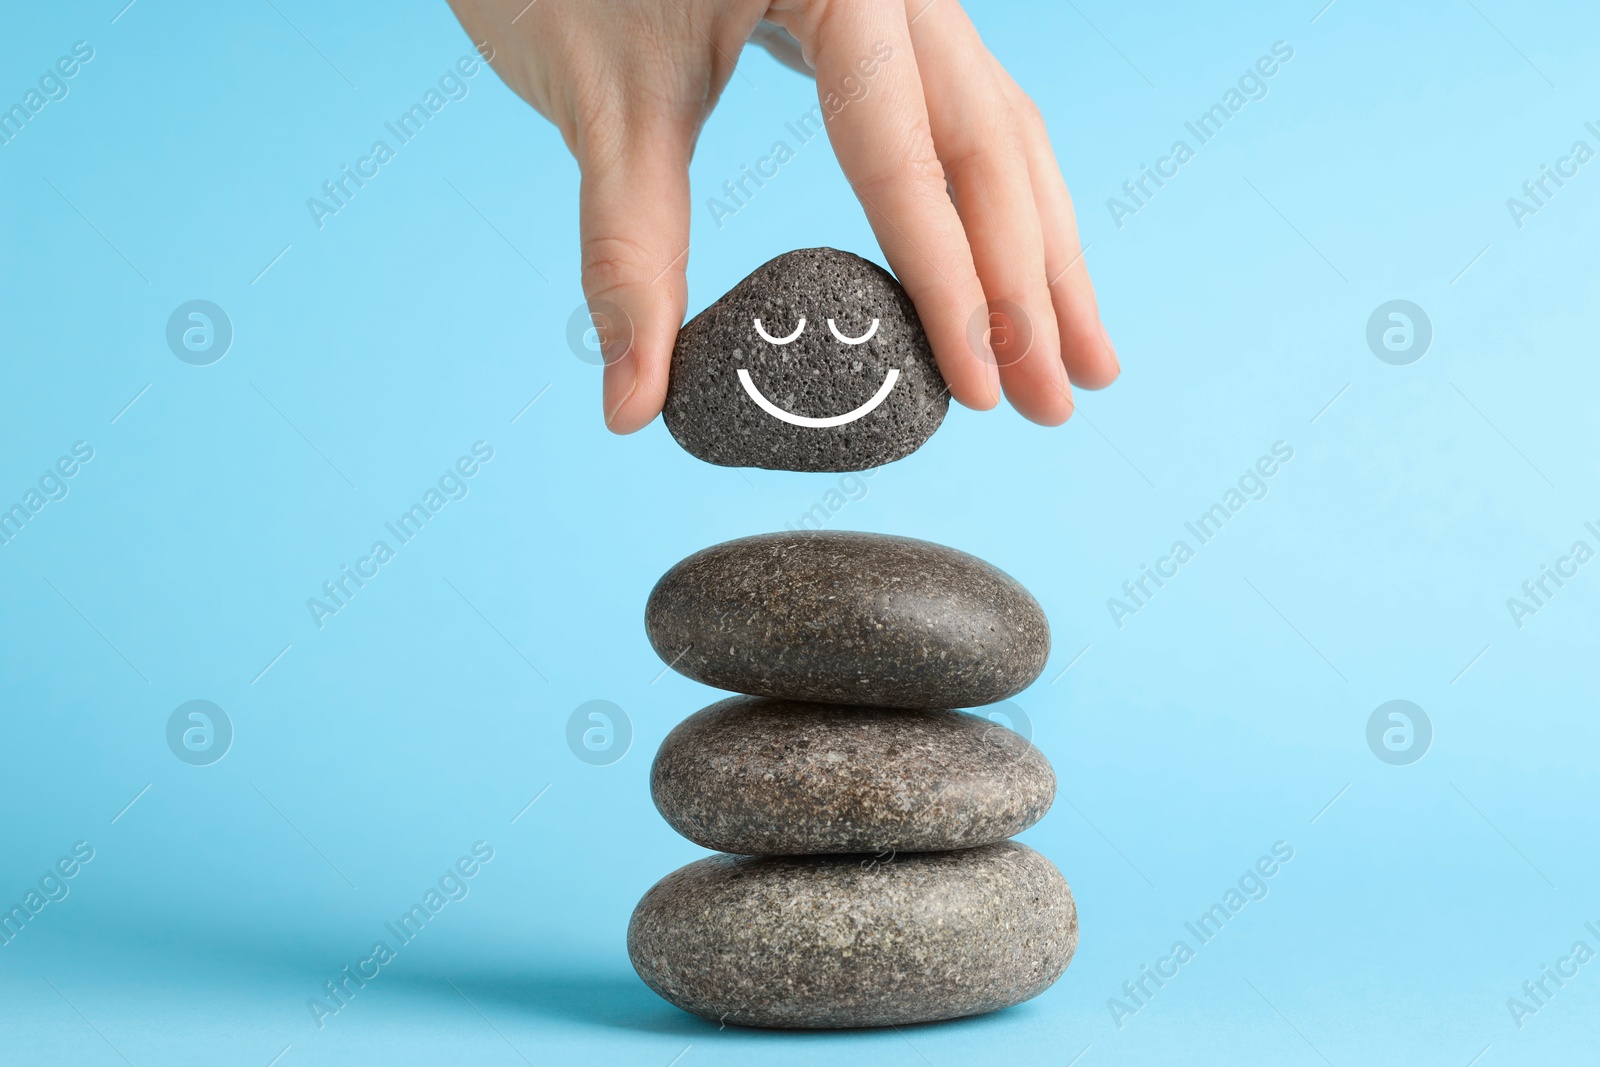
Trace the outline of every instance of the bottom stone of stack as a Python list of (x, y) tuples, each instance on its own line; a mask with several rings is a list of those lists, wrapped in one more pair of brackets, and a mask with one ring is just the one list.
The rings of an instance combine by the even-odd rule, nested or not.
[(835, 1028), (901, 1025), (986, 1013), (1030, 999), (1049, 987), (1065, 970), (1078, 943), (1077, 914), (1068, 883), (1048, 860), (1025, 846), (1009, 841), (959, 851), (873, 856), (760, 857), (717, 855), (687, 865), (658, 882), (636, 906), (628, 931), (629, 956), (640, 977), (666, 1001), (714, 1021), (760, 1027)]

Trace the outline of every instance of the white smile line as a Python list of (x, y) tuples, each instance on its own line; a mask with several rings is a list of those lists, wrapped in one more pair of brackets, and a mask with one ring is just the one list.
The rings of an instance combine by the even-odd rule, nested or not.
[(778, 420), (794, 425), (810, 428), (829, 428), (845, 425), (860, 419), (874, 410), (886, 399), (896, 385), (900, 373), (898, 368), (890, 368), (885, 380), (871, 399), (850, 412), (840, 415), (818, 418), (795, 415), (774, 404), (759, 392), (746, 368), (738, 368), (737, 373), (740, 382), (748, 395), (761, 409)]

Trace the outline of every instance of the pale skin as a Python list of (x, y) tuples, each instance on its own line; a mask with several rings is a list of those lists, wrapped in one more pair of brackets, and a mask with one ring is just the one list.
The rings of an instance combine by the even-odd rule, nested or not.
[(892, 58), (876, 66), (868, 91), (827, 120), (828, 137), (884, 254), (917, 308), (952, 397), (971, 408), (992, 409), (1003, 394), (1022, 415), (1039, 424), (1059, 425), (1073, 414), (1073, 388), (1102, 389), (1120, 373), (1115, 350), (1101, 322), (1081, 248), (1071, 201), (1038, 109), (986, 48), (957, 0), (533, 0), (450, 0), (455, 13), (505, 83), (559, 128), (581, 169), (580, 222), (583, 291), (590, 304), (620, 308), (630, 326), (606, 337), (603, 407), (607, 427), (628, 434), (649, 424), (664, 406), (672, 346), (686, 310), (691, 201), (688, 168), (698, 134), (733, 72), (735, 59), (763, 19), (787, 31), (799, 43), (822, 100), (860, 82), (860, 61), (887, 46)]

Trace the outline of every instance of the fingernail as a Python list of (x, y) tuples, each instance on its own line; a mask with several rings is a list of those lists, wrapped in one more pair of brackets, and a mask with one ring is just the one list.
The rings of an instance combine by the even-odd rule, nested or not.
[(626, 367), (620, 363), (606, 368), (603, 390), (603, 398), (605, 413), (605, 424), (608, 429), (614, 429), (614, 422), (620, 410), (634, 394), (638, 385), (638, 376), (631, 365), (631, 359), (625, 359)]
[(1106, 349), (1111, 358), (1116, 369), (1120, 374), (1120, 361), (1117, 355), (1115, 347), (1109, 336), (1108, 331), (1102, 319), (1099, 324), (1101, 336)]

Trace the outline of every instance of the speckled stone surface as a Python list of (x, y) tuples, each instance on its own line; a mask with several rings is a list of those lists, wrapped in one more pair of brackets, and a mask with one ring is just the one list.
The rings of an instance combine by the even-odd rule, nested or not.
[(766, 534), (727, 542), (698, 552), (669, 569), (652, 591), (646, 609), (646, 631), (657, 654), (681, 673), (711, 686), (748, 694), (797, 700), (899, 707), (944, 708), (972, 707), (1005, 699), (1029, 685), (1044, 668), (1050, 645), (1048, 623), (1038, 603), (1009, 575), (973, 556), (929, 542), (880, 534), (825, 531)]
[[(918, 449), (940, 425), (949, 406), (948, 392), (911, 301), (893, 275), (863, 258), (827, 247), (788, 252), (764, 264), (682, 328), (673, 351), (663, 421), (680, 445), (697, 457), (714, 464), (800, 471), (855, 471), (897, 460)], [(884, 400), (867, 414), (844, 425), (820, 427), (789, 424), (761, 408), (738, 377), (741, 368), (762, 397), (788, 414), (815, 419), (848, 415), (872, 400), (893, 369), (899, 376)], [(855, 345), (842, 342), (834, 332), (852, 340), (868, 333), (875, 318), (878, 324), (870, 339)], [(798, 330), (803, 317), (804, 329), (782, 345), (764, 338), (753, 323), (758, 319), (769, 337), (784, 341)]]
[(718, 702), (682, 721), (664, 740), (652, 766), (651, 789), (657, 808), (673, 829), (698, 844), (721, 852), (768, 855), (839, 853), (914, 852), (967, 848), (1005, 840), (1037, 822), (1051, 806), (1057, 782), (1047, 759), (1020, 734), (987, 719), (965, 712), (870, 708), (736, 697)]
[(667, 1001), (714, 1021), (761, 1027), (830, 1028), (901, 1025), (978, 1014), (1017, 1004), (1042, 992), (1064, 972), (1077, 945), (1077, 914), (1068, 884), (1047, 859), (1013, 841), (963, 851), (873, 856), (775, 857), (714, 856), (683, 867), (654, 886), (636, 907), (628, 931), (629, 958), (644, 981)]

